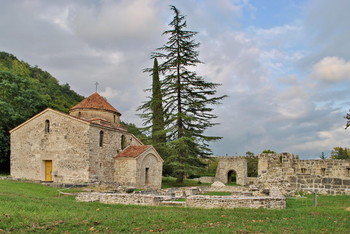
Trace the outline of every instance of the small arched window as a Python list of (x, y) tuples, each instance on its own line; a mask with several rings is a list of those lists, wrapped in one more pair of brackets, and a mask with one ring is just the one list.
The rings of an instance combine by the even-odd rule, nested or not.
[(127, 145), (127, 141), (125, 136), (123, 134), (121, 137), (121, 148), (122, 150), (126, 148)]
[(50, 131), (50, 122), (51, 121), (47, 120), (45, 122), (45, 133), (49, 133)]
[(116, 117), (117, 116), (113, 115), (114, 119), (114, 123), (116, 123)]
[(81, 112), (78, 112), (78, 117), (81, 118)]
[(103, 146), (103, 142), (104, 132), (101, 130), (99, 134), (99, 146), (102, 147)]

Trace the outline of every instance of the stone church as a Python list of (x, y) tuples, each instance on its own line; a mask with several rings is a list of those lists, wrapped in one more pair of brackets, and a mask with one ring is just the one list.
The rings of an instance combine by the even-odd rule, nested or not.
[(121, 113), (96, 92), (70, 109), (69, 114), (64, 113), (48, 108), (10, 131), (11, 137), (11, 176), (14, 178), (71, 184), (101, 182), (112, 183), (139, 188), (147, 187), (160, 188), (161, 184), (163, 160), (153, 146), (145, 145), (125, 128), (120, 122)]

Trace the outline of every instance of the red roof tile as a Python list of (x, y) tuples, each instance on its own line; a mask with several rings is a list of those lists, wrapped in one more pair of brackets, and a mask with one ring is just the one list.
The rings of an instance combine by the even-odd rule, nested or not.
[(106, 110), (110, 111), (115, 112), (120, 115), (120, 112), (117, 110), (110, 104), (101, 96), (96, 92), (94, 93), (76, 105), (71, 108), (70, 110), (79, 109), (97, 109)]
[(146, 150), (152, 147), (149, 145), (142, 145), (138, 146), (130, 146), (128, 147), (124, 150), (115, 156), (118, 157), (131, 157), (135, 158), (139, 156), (141, 154)]

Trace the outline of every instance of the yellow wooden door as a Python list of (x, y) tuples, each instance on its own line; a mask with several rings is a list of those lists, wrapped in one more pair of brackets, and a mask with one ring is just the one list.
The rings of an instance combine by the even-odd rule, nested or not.
[(50, 160), (46, 160), (45, 163), (45, 181), (52, 181), (52, 161)]

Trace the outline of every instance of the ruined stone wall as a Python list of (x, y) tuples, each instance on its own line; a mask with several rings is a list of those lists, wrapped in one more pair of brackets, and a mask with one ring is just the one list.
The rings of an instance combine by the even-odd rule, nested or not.
[(97, 193), (79, 193), (76, 198), (77, 201), (88, 202), (99, 202), (107, 204), (125, 204), (130, 205), (128, 204), (139, 205), (159, 205), (163, 198), (162, 196), (149, 195), (141, 194), (127, 194), (105, 193), (101, 193), (95, 192)]
[(295, 159), (297, 160), (294, 160), (293, 168), (295, 169), (295, 173), (298, 174), (315, 175), (319, 175), (325, 177), (345, 178), (349, 178), (350, 180), (350, 175), (348, 170), (350, 170), (350, 160), (337, 160), (333, 159), (321, 160), (301, 160)]
[(350, 178), (346, 179), (330, 177), (322, 177), (318, 175), (298, 175), (289, 177), (289, 181), (291, 188), (295, 189), (296, 191), (315, 192), (322, 194), (343, 194), (350, 195)]
[(300, 160), (292, 154), (286, 153), (280, 154), (263, 154), (259, 155), (259, 175), (257, 180), (257, 184), (268, 188), (272, 186), (277, 186), (285, 192), (283, 193), (289, 193), (295, 191), (306, 191), (317, 192), (327, 194), (349, 194), (350, 172), (350, 160), (335, 160), (331, 159), (325, 160)]
[(236, 175), (236, 183), (241, 185), (245, 185), (246, 184), (247, 172), (247, 160), (243, 157), (220, 157), (216, 173), (216, 179), (217, 179), (223, 183), (228, 183), (228, 173), (231, 171), (235, 171)]
[[(55, 111), (49, 110), (44, 112), (26, 124), (21, 126), (11, 133), (11, 177), (16, 178), (35, 180), (45, 180), (45, 167), (44, 160), (52, 160), (53, 181), (61, 183), (79, 183), (88, 181), (89, 155), (89, 141), (87, 134), (89, 129), (88, 125), (78, 120), (73, 120)], [(50, 125), (49, 132), (45, 132), (45, 120), (49, 120)]]
[(159, 189), (161, 188), (162, 178), (162, 170), (163, 162), (157, 158), (154, 154), (155, 153), (148, 153), (144, 155), (143, 155), (138, 158), (137, 159), (137, 182), (136, 186), (139, 187), (150, 187), (155, 189)]
[(282, 209), (286, 207), (286, 202), (284, 197), (255, 197), (225, 196), (227, 197), (221, 196), (189, 196), (186, 201), (186, 206), (190, 207), (203, 208), (257, 208)]

